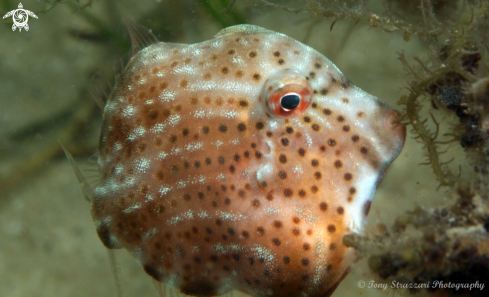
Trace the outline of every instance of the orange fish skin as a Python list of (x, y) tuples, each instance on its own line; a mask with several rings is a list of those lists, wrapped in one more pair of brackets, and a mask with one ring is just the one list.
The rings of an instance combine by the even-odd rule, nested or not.
[[(240, 25), (225, 29), (209, 41), (191, 45), (157, 43), (142, 50), (133, 57), (118, 80), (105, 108), (99, 150), (99, 167), (102, 178), (91, 204), (91, 211), (98, 235), (107, 248), (126, 248), (153, 278), (193, 296), (213, 296), (235, 289), (256, 296), (329, 296), (349, 271), (353, 252), (342, 244), (343, 234), (362, 231), (375, 190), (389, 164), (398, 156), (404, 144), (406, 128), (397, 123), (400, 114), (375, 97), (354, 86), (327, 58), (311, 48), (285, 35), (250, 25)], [(283, 93), (300, 97), (299, 106), (293, 110), (283, 109)]]

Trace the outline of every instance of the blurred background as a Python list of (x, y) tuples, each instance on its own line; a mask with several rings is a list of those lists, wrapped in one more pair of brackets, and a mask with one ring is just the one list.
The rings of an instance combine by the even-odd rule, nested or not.
[[(409, 79), (397, 58), (397, 53), (404, 50), (408, 57), (423, 56), (428, 49), (416, 37), (405, 42), (402, 32), (388, 33), (367, 24), (346, 20), (337, 22), (331, 31), (332, 21), (300, 13), (291, 13), (265, 5), (259, 0), (238, 0), (228, 13), (232, 0), (79, 0), (44, 1), (23, 0), (23, 6), (37, 15), (39, 19), (29, 18), (29, 31), (12, 31), (12, 22), (7, 19), (0, 23), (0, 296), (16, 297), (21, 296), (117, 296), (106, 250), (97, 237), (88, 208), (70, 164), (65, 158), (58, 142), (62, 142), (73, 154), (82, 170), (95, 169), (86, 162), (96, 150), (102, 115), (91, 96), (92, 91), (103, 98), (130, 52), (130, 40), (122, 18), (129, 18), (151, 29), (161, 42), (195, 43), (210, 39), (222, 28), (241, 23), (253, 24), (286, 34), (316, 49), (335, 63), (342, 72), (358, 86), (395, 107)], [(438, 184), (429, 168), (417, 165), (425, 161), (423, 149), (408, 135), (404, 151), (388, 170), (374, 199), (369, 217), (368, 232), (374, 232), (377, 222), (390, 224), (397, 215), (418, 205), (437, 206), (445, 191), (436, 191)], [(158, 296), (150, 278), (125, 250), (116, 251), (120, 270), (124, 296)], [(333, 296), (391, 296), (401, 292), (357, 288), (358, 280), (370, 281), (361, 260)], [(0, 16), (18, 7), (17, 0), (0, 0)], [(371, 11), (384, 11), (383, 1), (365, 1)], [(386, 2), (392, 10), (408, 14), (407, 8), (392, 0)], [(449, 154), (459, 154), (462, 150), (456, 142), (450, 148)], [(283, 5), (297, 6), (303, 1), (279, 1)], [(464, 160), (450, 164), (456, 168)]]

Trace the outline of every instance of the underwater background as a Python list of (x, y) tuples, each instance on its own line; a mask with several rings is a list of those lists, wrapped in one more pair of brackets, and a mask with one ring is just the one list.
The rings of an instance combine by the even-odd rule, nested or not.
[[(58, 141), (65, 145), (88, 176), (96, 167), (87, 162), (97, 147), (102, 116), (91, 94), (104, 98), (130, 51), (130, 40), (122, 18), (129, 18), (151, 29), (160, 41), (191, 44), (210, 39), (222, 28), (241, 23), (252, 24), (283, 33), (316, 49), (334, 63), (355, 85), (405, 113), (406, 105), (397, 105), (401, 97), (410, 94), (409, 86), (416, 79), (409, 75), (398, 54), (404, 52), (409, 64), (415, 56), (423, 60), (415, 69), (428, 76), (437, 64), (431, 60), (449, 40), (458, 40), (445, 31), (418, 36), (387, 24), (373, 21), (372, 14), (386, 15), (386, 11), (417, 26), (443, 26), (432, 21), (427, 25), (422, 13), (428, 9), (446, 24), (456, 26), (458, 18), (470, 3), (477, 16), (487, 18), (487, 1), (434, 1), (430, 7), (428, 1), (366, 1), (368, 13), (359, 1), (272, 1), (289, 8), (308, 10), (310, 3), (321, 3), (323, 8), (330, 2), (338, 4), (338, 14), (328, 14), (325, 10), (290, 12), (257, 0), (239, 0), (231, 7), (232, 0), (154, 0), (132, 1), (93, 0), (63, 1), (22, 1), (23, 6), (37, 15), (39, 19), (29, 18), (29, 31), (12, 31), (12, 22), (5, 18), (0, 26), (0, 296), (118, 296), (106, 250), (97, 236), (88, 207), (71, 166), (65, 157)], [(484, 158), (487, 134), (482, 133), (475, 149), (472, 141), (463, 148), (459, 116), (448, 108), (434, 106), (445, 98), (435, 91), (435, 100), (427, 95), (415, 110), (433, 132), (439, 122), (439, 141), (455, 140), (441, 147), (444, 162), (454, 158), (452, 162), (441, 167), (447, 175), (434, 174), (433, 166), (418, 165), (431, 160), (422, 140), (413, 138), (420, 135), (409, 126), (405, 148), (388, 170), (375, 195), (368, 218), (367, 235), (385, 234), (384, 226), (391, 226), (400, 216), (418, 207), (428, 210), (448, 205), (460, 191), (460, 176), (469, 184), (468, 191), (484, 200), (485, 186), (474, 186), (482, 177), (487, 162)], [(332, 296), (381, 296), (408, 295), (407, 291), (359, 288), (358, 281), (380, 280), (372, 270), (372, 250), (360, 250), (362, 257)], [(158, 296), (151, 279), (125, 250), (116, 250), (116, 254), (124, 296)], [(466, 94), (471, 84), (487, 76), (487, 50), (484, 46), (488, 31), (481, 30), (481, 34), (473, 34), (482, 58), (477, 72), (468, 77), (460, 92)], [(18, 7), (18, 1), (0, 0), (0, 16)], [(479, 125), (483, 126), (486, 109), (479, 112)], [(358, 14), (341, 13), (341, 7), (349, 7)], [(471, 226), (484, 225), (483, 221), (474, 220)], [(468, 20), (461, 25), (469, 27), (476, 22)], [(433, 113), (438, 122), (432, 121), (429, 112)], [(476, 252), (486, 253), (478, 244)], [(463, 48), (462, 41), (454, 45)], [(234, 296), (246, 296), (235, 291)], [(489, 218), (482, 212), (480, 218)]]

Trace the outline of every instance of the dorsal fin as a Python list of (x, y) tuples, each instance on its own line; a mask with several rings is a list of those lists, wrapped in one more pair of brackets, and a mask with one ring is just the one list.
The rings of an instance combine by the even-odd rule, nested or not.
[(271, 31), (261, 27), (255, 25), (245, 24), (240, 24), (242, 25), (237, 25), (225, 28), (220, 31), (214, 36), (215, 38), (220, 37), (231, 34), (236, 33), (254, 34), (255, 33), (275, 33)]
[(129, 19), (124, 18), (124, 22), (129, 32), (132, 46), (132, 51), (131, 56), (133, 56), (139, 51), (151, 45), (160, 42), (157, 38), (152, 32), (152, 30), (145, 27)]

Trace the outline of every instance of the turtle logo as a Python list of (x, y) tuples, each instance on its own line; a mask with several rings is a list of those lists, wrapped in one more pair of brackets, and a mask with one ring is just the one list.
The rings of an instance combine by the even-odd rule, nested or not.
[(12, 16), (13, 22), (12, 30), (14, 31), (18, 28), (20, 33), (23, 27), (27, 32), (29, 29), (29, 27), (27, 23), (28, 22), (28, 18), (29, 16), (33, 17), (37, 19), (38, 17), (32, 12), (28, 10), (24, 9), (22, 3), (19, 3), (18, 8), (9, 12), (3, 16), (3, 19)]

